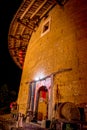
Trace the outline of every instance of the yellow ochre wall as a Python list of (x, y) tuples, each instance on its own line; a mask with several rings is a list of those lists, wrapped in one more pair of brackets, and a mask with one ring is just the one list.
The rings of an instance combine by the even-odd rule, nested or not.
[[(45, 21), (44, 17), (40, 23), (38, 28), (36, 28), (36, 32), (33, 32), (32, 36), (30, 40), (28, 48), (26, 54), (24, 66), (21, 80), (18, 98), (19, 110), (20, 112), (25, 113), (27, 105), (29, 93), (29, 82), (36, 79), (37, 78), (41, 78), (46, 77), (46, 76), (63, 69), (67, 69), (70, 68), (73, 70), (69, 71), (62, 72), (60, 73), (55, 75), (53, 81), (53, 104), (58, 101), (61, 102), (69, 101), (77, 104), (86, 102), (87, 100), (87, 75), (86, 77), (87, 71), (87, 0), (69, 0), (64, 7), (59, 7), (61, 6), (57, 5), (49, 12), (48, 16), (51, 20), (50, 21), (50, 31), (43, 36), (41, 38), (41, 32), (42, 26)], [(58, 90), (58, 98), (56, 95), (56, 90)]]

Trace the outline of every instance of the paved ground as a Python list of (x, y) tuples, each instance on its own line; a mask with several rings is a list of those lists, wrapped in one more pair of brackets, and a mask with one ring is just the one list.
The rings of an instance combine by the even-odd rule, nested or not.
[(6, 114), (8, 115), (0, 115), (0, 130), (48, 130), (44, 128), (42, 128), (38, 125), (34, 123), (27, 123), (23, 122), (23, 127), (21, 128), (22, 127), (17, 128), (16, 125), (16, 121), (12, 118), (10, 114)]

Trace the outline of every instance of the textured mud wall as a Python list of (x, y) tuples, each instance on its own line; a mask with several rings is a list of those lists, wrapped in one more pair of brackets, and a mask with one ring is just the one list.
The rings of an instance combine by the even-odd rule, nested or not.
[(29, 44), (26, 55), (20, 86), (19, 97), (18, 95), (19, 110), (23, 112), (23, 114), (26, 110), (26, 107), (28, 98), (29, 88), (29, 83), (30, 81), (42, 78), (54, 72), (65, 69), (70, 68), (73, 70), (69, 71), (62, 72), (54, 76), (53, 94), (53, 104), (55, 104), (55, 102), (62, 102), (69, 101), (73, 102), (77, 104), (81, 103), (86, 102), (87, 98), (87, 75), (86, 77), (87, 71), (87, 0), (69, 0), (65, 6), (63, 7), (58, 6), (60, 5), (56, 5), (49, 13), (48, 18), (50, 18), (50, 31), (44, 35), (42, 37), (41, 34), (42, 26), (45, 21), (44, 17), (39, 25), (39, 26), (33, 34), (29, 43)]

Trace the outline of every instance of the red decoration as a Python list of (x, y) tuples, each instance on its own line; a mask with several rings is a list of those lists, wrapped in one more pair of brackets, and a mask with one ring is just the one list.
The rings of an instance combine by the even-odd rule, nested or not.
[(21, 49), (19, 52), (19, 61), (22, 65), (24, 61), (23, 55), (23, 51)]
[(23, 54), (23, 51), (21, 50), (20, 49), (19, 54)]
[(19, 57), (22, 57), (23, 53), (23, 51), (21, 49), (19, 52)]
[(46, 92), (44, 91), (42, 91), (42, 98), (46, 99)]
[(23, 61), (20, 61), (21, 64), (23, 64)]

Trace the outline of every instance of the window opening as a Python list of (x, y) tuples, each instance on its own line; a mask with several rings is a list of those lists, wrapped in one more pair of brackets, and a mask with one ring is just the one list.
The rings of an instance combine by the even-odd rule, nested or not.
[(42, 26), (42, 30), (41, 35), (42, 36), (48, 32), (50, 31), (50, 18), (49, 18), (47, 19), (46, 19)]

